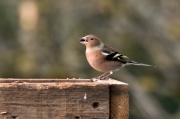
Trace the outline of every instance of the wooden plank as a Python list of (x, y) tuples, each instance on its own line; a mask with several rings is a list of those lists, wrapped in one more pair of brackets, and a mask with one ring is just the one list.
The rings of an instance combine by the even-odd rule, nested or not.
[(129, 93), (128, 85), (113, 85), (115, 84), (111, 85), (110, 94), (111, 95), (110, 98), (110, 106), (111, 104), (110, 111), (111, 109), (110, 119), (128, 119), (129, 117), (129, 95), (128, 91)]
[[(127, 92), (122, 90), (127, 90), (127, 85), (127, 84), (117, 81), (113, 80), (92, 82), (90, 79), (0, 79), (0, 119), (109, 119), (109, 117), (113, 119), (128, 119), (128, 102), (127, 104), (128, 99)], [(123, 113), (124, 117), (118, 114), (119, 111), (123, 112), (123, 110), (127, 113)], [(120, 109), (115, 106), (116, 105), (123, 107)], [(125, 86), (126, 88), (119, 88)], [(116, 99), (120, 97), (122, 99)], [(123, 101), (120, 103), (117, 101)], [(117, 93), (121, 93), (120, 95)]]

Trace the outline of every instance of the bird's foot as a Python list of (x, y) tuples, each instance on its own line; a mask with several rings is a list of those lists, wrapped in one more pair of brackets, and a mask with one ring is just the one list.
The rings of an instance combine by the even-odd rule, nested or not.
[(99, 77), (95, 77), (91, 79), (93, 83), (94, 82), (102, 79)]
[(95, 77), (91, 79), (92, 81), (93, 82), (101, 80), (107, 80), (111, 79), (111, 78), (104, 76), (106, 77), (98, 76), (100, 77)]
[(95, 82), (99, 80), (100, 79), (95, 78), (91, 78), (92, 82)]
[(106, 76), (105, 77), (101, 77), (100, 80), (109, 80), (112, 79)]

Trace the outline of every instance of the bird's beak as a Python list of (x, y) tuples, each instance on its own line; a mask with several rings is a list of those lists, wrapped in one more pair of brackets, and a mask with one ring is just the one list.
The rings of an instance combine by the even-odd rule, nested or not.
[(88, 41), (86, 37), (82, 37), (81, 39), (80, 37), (80, 43), (85, 44), (87, 44)]

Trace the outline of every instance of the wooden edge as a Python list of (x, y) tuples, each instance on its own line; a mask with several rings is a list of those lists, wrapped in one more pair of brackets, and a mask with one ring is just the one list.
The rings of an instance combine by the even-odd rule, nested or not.
[(111, 85), (115, 84), (122, 85), (129, 85), (123, 82), (118, 81), (113, 79), (107, 80), (103, 80), (93, 81), (90, 79), (22, 79), (6, 78), (0, 78), (0, 83), (91, 83), (95, 84), (93, 83), (100, 84), (107, 84)]
[(88, 79), (21, 79), (7, 78), (8, 79), (4, 78), (6, 79), (0, 78), (0, 83), (10, 83), (17, 82), (22, 83), (20, 82), (33, 83), (53, 83), (68, 82), (73, 82), (71, 83), (80, 82), (92, 82), (92, 80)]
[(129, 119), (129, 92), (128, 85), (121, 85), (117, 84), (114, 84), (110, 85), (110, 119)]

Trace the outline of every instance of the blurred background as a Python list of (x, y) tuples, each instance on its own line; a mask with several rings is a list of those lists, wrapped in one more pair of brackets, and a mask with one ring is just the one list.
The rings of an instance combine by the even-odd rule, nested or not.
[(130, 66), (126, 67), (115, 73), (111, 77), (129, 84), (130, 92), (130, 119), (180, 119), (180, 0), (92, 0), (20, 0), (0, 0), (0, 77), (5, 78), (90, 78), (95, 77), (101, 74), (90, 67), (85, 58), (85, 46), (79, 43), (79, 38), (89, 34), (93, 34), (100, 38), (105, 43), (119, 51), (121, 53), (136, 61), (157, 66), (157, 68)]

